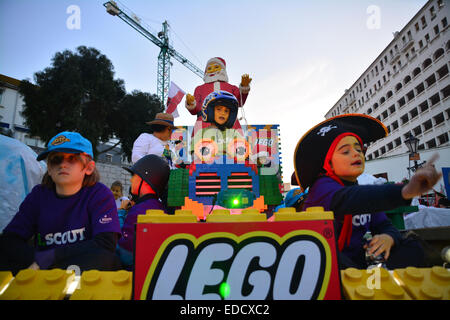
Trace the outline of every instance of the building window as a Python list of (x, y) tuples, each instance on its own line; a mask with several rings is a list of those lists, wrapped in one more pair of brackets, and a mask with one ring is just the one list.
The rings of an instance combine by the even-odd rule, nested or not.
[(422, 16), (421, 19), (422, 29), (424, 29), (427, 25), (426, 21), (425, 16)]
[(392, 126), (393, 130), (395, 130), (399, 127), (398, 122), (399, 121), (394, 121), (391, 126)]
[(431, 106), (433, 106), (437, 104), (438, 102), (439, 104), (440, 98), (439, 93), (437, 93), (431, 97), (430, 98)]
[(370, 107), (367, 112), (368, 116), (369, 115), (372, 113), (372, 109)]
[(389, 110), (390, 114), (391, 114), (395, 113), (396, 109), (395, 110), (395, 105), (391, 105), (388, 110)]
[(430, 58), (426, 59), (423, 63), (423, 69), (425, 69), (430, 66), (432, 62)]
[(421, 71), (419, 67), (418, 67), (414, 69), (413, 72), (413, 77), (415, 77), (419, 74), (420, 74)]
[(387, 118), (388, 116), (388, 112), (386, 109), (382, 114), (382, 118), (383, 120)]
[(413, 119), (418, 116), (418, 111), (416, 106), (415, 108), (414, 108), (410, 111), (411, 119)]
[(379, 100), (380, 104), (381, 106), (386, 100), (386, 98), (385, 97), (381, 97), (380, 102)]
[(400, 146), (402, 142), (401, 143), (401, 138), (400, 137), (394, 140), (395, 147), (396, 147)]
[(416, 32), (418, 32), (420, 29), (418, 22), (417, 24), (416, 22), (415, 27)]
[(387, 98), (388, 99), (392, 97), (393, 95), (392, 91), (388, 91), (386, 96)]
[(437, 137), (438, 142), (439, 140), (439, 145), (442, 145), (448, 142), (449, 142), (449, 138), (448, 133), (445, 133)]
[(434, 74), (433, 74), (425, 80), (426, 84), (427, 84), (427, 88), (431, 86), (436, 82), (436, 78)]
[(428, 33), (426, 34), (424, 35), (426, 36), (424, 36), (427, 43), (431, 42), (430, 41), (430, 37)]
[(431, 119), (430, 119), (426, 121), (422, 124), (423, 126), (424, 131), (423, 129), (424, 133), (425, 132), (431, 129), (432, 127), (432, 123)]
[(443, 99), (446, 99), (450, 94), (450, 85), (449, 85), (446, 87), (441, 91), (443, 95)]
[(380, 148), (380, 151), (381, 155), (385, 154), (386, 152), (386, 147), (384, 146)]
[(437, 35), (439, 34), (439, 27), (437, 24), (436, 27), (435, 25), (433, 29), (435, 33), (435, 35)]
[(426, 142), (427, 149), (429, 149), (436, 148), (437, 144), (436, 146), (436, 142), (434, 138)]
[(402, 88), (402, 84), (399, 82), (395, 87), (395, 88), (397, 92)]
[(391, 142), (387, 144), (387, 150), (389, 151), (393, 149), (394, 147), (393, 146), (393, 142)]
[(414, 91), (412, 90), (409, 92), (408, 92), (406, 96), (408, 100), (408, 102), (412, 100), (413, 98), (414, 100)]
[(405, 77), (404, 80), (404, 85), (405, 85), (411, 81), (411, 77), (409, 75)]
[(422, 129), (421, 126), (417, 126), (417, 127), (413, 129), (413, 132), (415, 136), (417, 136), (422, 133)]
[(439, 114), (434, 117), (433, 118), (435, 122), (435, 125), (438, 125), (444, 122), (445, 119), (444, 114), (445, 113), (441, 113)]
[(400, 121), (401, 119), (401, 123), (402, 125), (406, 124), (409, 120), (408, 114), (403, 114), (405, 115), (401, 116)]
[(433, 56), (435, 62), (438, 58), (440, 58), (444, 53), (444, 49), (440, 48), (437, 50), (436, 51)]
[(439, 80), (446, 76), (449, 72), (448, 67), (449, 66), (445, 65), (442, 67), (438, 70), (437, 71), (437, 75), (438, 73)]
[(402, 108), (406, 103), (405, 97), (402, 97), (401, 99), (397, 101), (399, 105), (399, 108)]
[(428, 108), (428, 101), (426, 100), (419, 105), (420, 111), (421, 113), (427, 110)]
[(445, 29), (447, 27), (448, 23), (447, 22), (447, 18), (445, 17), (441, 20), (442, 26), (442, 28)]
[(418, 95), (422, 93), (425, 89), (425, 87), (423, 83), (421, 83), (414, 89), (416, 90), (416, 94)]

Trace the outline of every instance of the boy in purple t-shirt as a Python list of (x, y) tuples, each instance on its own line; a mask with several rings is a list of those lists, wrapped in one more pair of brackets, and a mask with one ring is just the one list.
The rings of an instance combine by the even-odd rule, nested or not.
[[(99, 175), (94, 163), (91, 143), (78, 133), (65, 131), (58, 134), (49, 141), (47, 149), (38, 156), (37, 160), (47, 159), (48, 170), (44, 176), (41, 184), (34, 187), (21, 204), (17, 213), (3, 231), (0, 241), (0, 270), (12, 270), (14, 274), (24, 268), (44, 269), (53, 268), (66, 268), (71, 265), (76, 265), (82, 270), (92, 269), (109, 270), (120, 269), (121, 265), (115, 253), (115, 247), (120, 235), (120, 229), (114, 196), (109, 188), (99, 182)], [(28, 245), (33, 238), (34, 246)]]
[[(387, 129), (379, 120), (362, 114), (347, 114), (325, 120), (308, 131), (300, 140), (295, 151), (294, 160), (296, 176), (303, 191), (309, 187), (308, 196), (304, 203), (303, 209), (314, 206), (322, 206), (325, 210), (334, 211), (338, 237), (339, 258), (341, 267), (366, 268), (365, 251), (368, 247), (368, 253), (377, 256), (383, 254), (388, 268), (400, 268), (410, 266), (421, 266), (424, 261), (423, 249), (417, 241), (404, 240), (383, 211), (391, 210), (409, 204), (411, 199), (431, 189), (440, 177), (432, 165), (435, 159), (431, 160), (413, 176), (407, 185), (358, 185), (357, 177), (363, 173), (365, 165), (364, 145), (387, 136)], [(368, 245), (363, 244), (363, 236), (368, 231), (375, 235)]]
[[(133, 262), (133, 251), (135, 235), (135, 225), (137, 222), (138, 215), (145, 215), (147, 210), (153, 209), (167, 211), (160, 199), (168, 183), (170, 172), (170, 168), (167, 161), (163, 158), (156, 155), (147, 155), (140, 159), (132, 167), (122, 167), (132, 174), (131, 180), (131, 192), (132, 198), (131, 202), (132, 206), (128, 211), (122, 229), (122, 237), (119, 241), (117, 251), (122, 263), (127, 269), (131, 269)], [(125, 209), (128, 205), (125, 200), (122, 204), (121, 210)]]

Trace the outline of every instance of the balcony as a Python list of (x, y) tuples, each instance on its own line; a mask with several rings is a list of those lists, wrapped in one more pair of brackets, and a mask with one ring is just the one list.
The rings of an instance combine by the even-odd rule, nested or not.
[(414, 41), (412, 38), (408, 40), (404, 45), (401, 50), (402, 52), (406, 52), (414, 43)]

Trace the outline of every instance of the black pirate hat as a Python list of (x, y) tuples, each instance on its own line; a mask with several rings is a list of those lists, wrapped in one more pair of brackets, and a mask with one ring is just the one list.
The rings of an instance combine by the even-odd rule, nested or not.
[(378, 120), (370, 116), (362, 114), (346, 114), (330, 118), (316, 125), (303, 135), (297, 144), (294, 154), (294, 162), (295, 174), (300, 187), (303, 190), (311, 186), (323, 170), (324, 161), (328, 151), (334, 140), (340, 135), (344, 133), (352, 133), (357, 135), (365, 145), (387, 136), (388, 132), (387, 128)]

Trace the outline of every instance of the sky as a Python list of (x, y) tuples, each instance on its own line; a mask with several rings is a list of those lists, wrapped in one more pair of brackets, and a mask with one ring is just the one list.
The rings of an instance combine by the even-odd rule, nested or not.
[[(229, 83), (239, 86), (241, 74), (249, 74), (252, 79), (251, 88), (244, 110), (248, 124), (279, 124), (282, 155), (283, 180), (288, 183), (293, 169), (293, 154), (298, 141), (312, 126), (324, 120), (325, 115), (393, 39), (393, 32), (401, 30), (426, 2), (425, 0), (324, 0), (320, 1), (282, 0), (229, 0), (225, 1), (203, 0), (121, 0), (116, 2), (136, 14), (146, 26), (155, 33), (161, 31), (163, 21), (169, 21), (169, 40), (175, 49), (203, 71), (209, 58), (220, 57), (226, 60)], [(103, 5), (107, 0), (0, 0), (0, 73), (20, 80), (25, 79), (33, 80), (33, 74), (51, 66), (51, 59), (57, 53), (67, 49), (73, 51), (80, 45), (96, 48), (110, 59), (114, 66), (115, 78), (123, 79), (128, 93), (137, 90), (157, 94), (157, 57), (161, 49), (117, 17), (109, 15)], [(186, 92), (192, 94), (197, 86), (203, 84), (203, 80), (173, 58), (170, 79)], [(179, 117), (175, 119), (175, 125), (193, 125), (196, 119), (184, 108), (184, 98), (178, 107)]]

